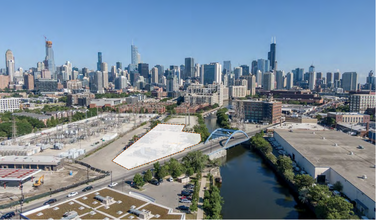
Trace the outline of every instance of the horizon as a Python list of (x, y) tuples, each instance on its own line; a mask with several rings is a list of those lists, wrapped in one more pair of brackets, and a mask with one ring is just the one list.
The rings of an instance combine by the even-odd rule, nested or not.
[[(232, 69), (241, 65), (251, 65), (252, 60), (267, 59), (272, 37), (276, 37), (276, 55), (278, 63), (278, 70), (282, 70), (286, 73), (296, 68), (304, 68), (306, 73), (312, 63), (316, 68), (316, 72), (334, 72), (338, 70), (342, 73), (347, 72), (358, 72), (358, 82), (363, 84), (370, 70), (375, 71), (375, 2), (371, 0), (357, 1), (352, 0), (306, 1), (289, 0), (281, 2), (275, 0), (233, 1), (203, 1), (175, 2), (170, 0), (162, 1), (120, 1), (114, 0), (104, 5), (97, 1), (68, 1), (51, 3), (46, 1), (30, 2), (22, 0), (14, 2), (1, 2), (2, 8), (17, 8), (18, 14), (23, 15), (33, 10), (35, 13), (28, 15), (27, 19), (22, 16), (17, 16), (13, 10), (4, 10), (4, 17), (11, 17), (13, 22), (5, 22), (4, 29), (13, 34), (5, 34), (0, 44), (0, 50), (4, 54), (9, 48), (13, 53), (17, 70), (20, 66), (25, 70), (44, 60), (45, 54), (45, 36), (52, 41), (56, 66), (60, 66), (69, 60), (74, 67), (96, 69), (97, 53), (102, 52), (103, 60), (110, 67), (121, 61), (124, 69), (131, 61), (131, 44), (136, 45), (141, 56), (141, 61), (149, 64), (150, 68), (158, 64), (165, 66), (184, 64), (185, 57), (193, 57), (195, 63), (204, 64), (231, 60)], [(46, 19), (46, 11), (58, 10), (72, 13), (60, 14)], [(128, 10), (112, 10), (115, 2), (117, 9), (124, 8)], [(5, 62), (1, 62), (0, 68), (5, 68)], [(100, 14), (97, 10), (111, 12)]]

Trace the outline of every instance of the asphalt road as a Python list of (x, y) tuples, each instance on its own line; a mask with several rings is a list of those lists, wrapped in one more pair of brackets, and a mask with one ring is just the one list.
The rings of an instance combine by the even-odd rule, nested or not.
[[(111, 176), (95, 182), (91, 185), (95, 188), (101, 188), (109, 185), (112, 182), (110, 181), (120, 183), (114, 188), (118, 188), (122, 186), (121, 181), (128, 181), (132, 180), (134, 175), (137, 173), (141, 173), (146, 170), (153, 168), (153, 164), (149, 165), (145, 165), (139, 168), (131, 170), (125, 170), (124, 174), (116, 176)], [(179, 160), (181, 159), (191, 151), (197, 150), (201, 150), (204, 154), (208, 154), (222, 147), (226, 140), (219, 140), (215, 139), (210, 142), (206, 144), (202, 143), (189, 150), (187, 150), (179, 154), (173, 155), (172, 157)], [(57, 199), (57, 202), (60, 203), (70, 199), (66, 196), (71, 192), (77, 191), (80, 195), (86, 186), (87, 185), (83, 185), (72, 190), (70, 190), (63, 193), (56, 194), (51, 197)], [(42, 206), (44, 202), (50, 199), (50, 197), (45, 197), (34, 203), (23, 207), (23, 212), (31, 210)], [(236, 134), (233, 139), (230, 140), (227, 146), (230, 146), (239, 142), (245, 139), (244, 134)], [(251, 137), (262, 129), (255, 131), (247, 133), (249, 137)], [(160, 161), (159, 160), (160, 164), (163, 164), (171, 158), (168, 158)]]

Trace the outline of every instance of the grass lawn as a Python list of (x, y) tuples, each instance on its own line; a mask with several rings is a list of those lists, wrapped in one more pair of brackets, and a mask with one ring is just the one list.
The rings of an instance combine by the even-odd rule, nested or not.
[(186, 214), (186, 219), (197, 219), (197, 213), (188, 213), (190, 214)]
[[(80, 215), (92, 211), (88, 208), (84, 207), (84, 209), (80, 210), (79, 208), (83, 205), (74, 202), (70, 205), (68, 201), (67, 203), (63, 203), (63, 204), (40, 211), (27, 216), (30, 219), (46, 219), (51, 218), (56, 219), (60, 219), (62, 218), (64, 213), (71, 211), (75, 211)], [(40, 216), (36, 215), (41, 212), (44, 214)], [(56, 210), (53, 209), (56, 207), (60, 208)]]
[(141, 208), (141, 210), (144, 209), (152, 212), (150, 213), (154, 215), (158, 214), (161, 216), (158, 218), (151, 218), (154, 219), (179, 219), (182, 217), (179, 215), (169, 215), (168, 212), (169, 210), (153, 204), (149, 204)]

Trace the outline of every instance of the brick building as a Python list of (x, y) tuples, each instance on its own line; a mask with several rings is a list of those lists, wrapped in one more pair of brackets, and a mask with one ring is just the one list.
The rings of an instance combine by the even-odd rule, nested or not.
[(342, 122), (349, 123), (365, 123), (370, 122), (370, 115), (362, 114), (355, 112), (329, 112), (326, 117), (333, 118), (336, 120), (336, 123)]
[(269, 124), (279, 123), (281, 119), (282, 113), (282, 102), (270, 101), (248, 100), (235, 100), (234, 99), (233, 104), (236, 110), (239, 111), (242, 116), (244, 120), (248, 120), (249, 122), (264, 123), (271, 123)]

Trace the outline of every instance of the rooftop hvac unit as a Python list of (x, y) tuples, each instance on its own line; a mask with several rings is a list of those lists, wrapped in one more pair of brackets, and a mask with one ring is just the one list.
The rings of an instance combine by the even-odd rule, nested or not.
[(350, 155), (354, 155), (355, 154), (351, 151), (350, 150)]
[(321, 138), (324, 140), (327, 138), (323, 137)]
[(312, 134), (315, 134), (315, 132), (312, 132)]
[(338, 146), (337, 142), (336, 144), (335, 142), (334, 146)]
[(367, 179), (367, 176), (365, 175), (362, 176), (363, 179)]

